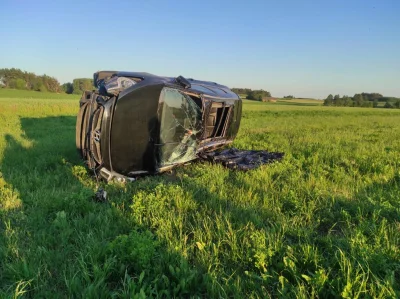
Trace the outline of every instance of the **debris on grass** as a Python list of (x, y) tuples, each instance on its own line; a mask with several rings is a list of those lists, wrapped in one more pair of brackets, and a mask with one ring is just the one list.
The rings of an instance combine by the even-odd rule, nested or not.
[(94, 200), (98, 202), (106, 202), (107, 200), (107, 191), (100, 187), (100, 189), (99, 187), (96, 193), (95, 192)]
[(203, 160), (210, 161), (214, 163), (220, 163), (230, 169), (241, 170), (245, 171), (250, 170), (257, 168), (262, 165), (271, 163), (276, 161), (280, 161), (284, 157), (284, 153), (278, 152), (270, 152), (262, 150), (241, 150), (234, 148), (230, 148), (217, 152), (212, 152), (204, 153), (200, 156)]

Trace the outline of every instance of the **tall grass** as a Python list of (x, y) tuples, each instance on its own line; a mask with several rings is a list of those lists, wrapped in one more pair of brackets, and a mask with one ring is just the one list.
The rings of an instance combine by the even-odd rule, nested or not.
[(75, 117), (78, 107), (77, 99), (27, 99), (20, 97), (0, 99), (0, 297), (66, 297), (103, 298), (187, 297), (286, 298), (338, 297), (351, 298), (394, 298), (400, 295), (400, 122), (400, 111), (382, 109), (342, 108), (269, 104), (245, 101), (240, 132), (233, 146), (245, 149), (263, 149), (286, 152), (284, 161), (247, 172), (237, 172), (207, 163), (193, 163), (170, 174), (148, 177), (126, 186), (115, 183), (103, 186), (108, 191), (108, 203), (99, 203), (92, 200), (98, 183), (88, 175), (75, 151)]

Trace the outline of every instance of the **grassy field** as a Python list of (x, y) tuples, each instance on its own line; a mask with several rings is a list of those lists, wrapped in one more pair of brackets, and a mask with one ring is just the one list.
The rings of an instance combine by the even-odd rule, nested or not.
[(400, 110), (382, 109), (340, 108), (245, 101), (241, 129), (233, 146), (243, 149), (262, 149), (284, 152), (286, 157), (280, 162), (248, 172), (230, 171), (218, 165), (194, 163), (171, 174), (149, 177), (127, 185), (111, 184), (104, 186), (108, 193), (108, 203), (97, 203), (92, 199), (98, 183), (88, 175), (75, 150), (75, 118), (78, 108), (78, 96), (47, 94), (41, 97), (0, 91), (0, 298), (143, 298), (147, 297), (326, 298), (394, 298), (400, 295)]
[(278, 104), (285, 105), (305, 106), (322, 106), (324, 101), (312, 99), (284, 99), (282, 98), (277, 101)]
[[(296, 98), (290, 99), (281, 98), (277, 98), (277, 102), (265, 102), (265, 104), (278, 105), (284, 105), (303, 106), (322, 106), (324, 101), (320, 100), (312, 99), (300, 99)], [(250, 103), (253, 101), (247, 100), (245, 95), (241, 95), (242, 100), (244, 100)]]
[(80, 95), (74, 95), (63, 93), (55, 94), (57, 93), (43, 92), (39, 92), (26, 90), (6, 89), (1, 89), (0, 87), (0, 98), (7, 99), (5, 98), (12, 99), (24, 100), (27, 99), (29, 100), (34, 99), (59, 99), (57, 100), (63, 99), (67, 100), (68, 99), (72, 100), (75, 99), (79, 99)]

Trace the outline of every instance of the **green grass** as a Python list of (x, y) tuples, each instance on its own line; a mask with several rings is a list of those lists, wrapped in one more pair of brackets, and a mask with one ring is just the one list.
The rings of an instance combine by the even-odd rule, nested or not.
[[(278, 98), (276, 102), (265, 102), (261, 104), (268, 105), (284, 105), (303, 106), (321, 106), (323, 105), (323, 101), (312, 99), (296, 99), (298, 98), (290, 99)], [(251, 103), (260, 103), (259, 101), (247, 100), (242, 95), (241, 99), (250, 104)]]
[(245, 101), (241, 129), (234, 146), (244, 149), (263, 149), (285, 152), (284, 161), (247, 172), (230, 171), (218, 165), (196, 163), (177, 169), (174, 173), (148, 177), (128, 185), (111, 184), (104, 186), (108, 193), (108, 203), (97, 203), (92, 199), (98, 183), (87, 174), (75, 150), (75, 118), (78, 108), (78, 97), (59, 99), (25, 99), (21, 97), (0, 98), (0, 298), (134, 298), (156, 297), (317, 298), (335, 297), (354, 298), (394, 298), (400, 295), (400, 110), (285, 105)]
[(75, 99), (80, 97), (80, 95), (72, 95), (64, 93), (58, 93), (60, 94), (48, 92), (40, 92), (25, 90), (18, 90), (14, 89), (0, 88), (0, 98), (6, 98), (27, 99), (57, 99), (62, 100), (71, 99)]
[(319, 100), (311, 99), (296, 99), (298, 98), (290, 99), (282, 99), (284, 98), (280, 99), (276, 102), (282, 105), (286, 105), (305, 106), (319, 106), (323, 105), (323, 101)]

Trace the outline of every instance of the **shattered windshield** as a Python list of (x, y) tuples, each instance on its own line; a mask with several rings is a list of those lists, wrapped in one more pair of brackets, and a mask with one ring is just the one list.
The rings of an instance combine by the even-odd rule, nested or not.
[(159, 163), (161, 167), (173, 164), (182, 163), (192, 160), (196, 158), (196, 150), (198, 146), (198, 138), (202, 129), (202, 115), (201, 108), (187, 95), (174, 88), (164, 87), (161, 92), (160, 98), (159, 115), (161, 119), (160, 132), (159, 157)]

